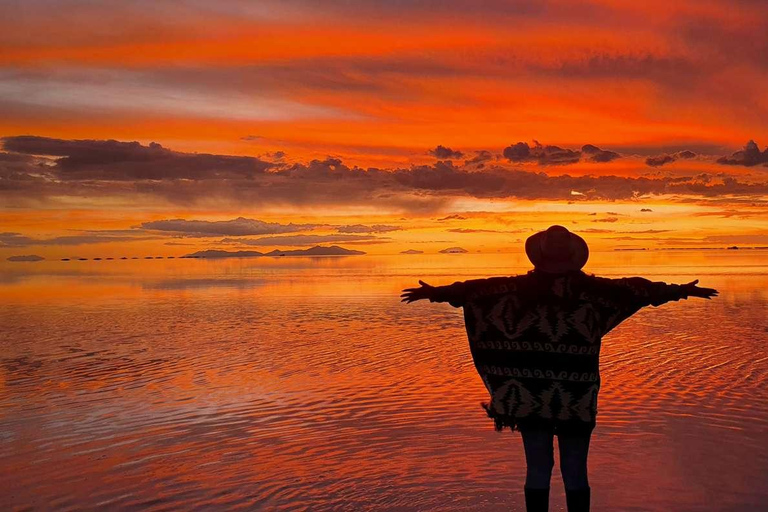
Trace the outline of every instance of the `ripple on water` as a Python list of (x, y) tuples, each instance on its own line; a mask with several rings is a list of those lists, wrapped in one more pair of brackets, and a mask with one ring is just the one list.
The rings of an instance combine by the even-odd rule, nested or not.
[[(0, 404), (0, 489), (11, 507), (75, 509), (79, 508), (328, 510), (506, 510), (520, 502), (525, 463), (517, 434), (496, 433), (478, 404), (487, 397), (469, 357), (460, 311), (438, 304), (401, 305), (396, 293), (411, 277), (395, 267), (390, 276), (380, 268), (374, 280), (362, 273), (280, 275), (248, 275), (249, 282), (238, 286), (232, 275), (179, 276), (161, 283), (135, 283), (103, 300), (79, 297), (51, 303), (33, 301), (0, 306), (2, 365)], [(644, 310), (604, 339), (599, 420), (591, 453), (591, 478), (603, 510), (632, 510), (638, 499), (636, 489), (658, 489), (641, 510), (695, 510), (705, 498), (714, 510), (748, 509), (768, 500), (768, 487), (761, 478), (768, 470), (768, 342), (765, 329), (765, 276), (709, 302), (682, 302)], [(335, 279), (351, 280), (355, 293), (333, 294)], [(562, 506), (562, 490), (553, 491), (553, 506)], [(715, 484), (721, 492), (715, 497), (707, 490)]]

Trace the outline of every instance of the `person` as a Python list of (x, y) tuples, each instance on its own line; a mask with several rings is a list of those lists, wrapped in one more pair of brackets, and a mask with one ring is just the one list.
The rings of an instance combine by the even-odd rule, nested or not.
[(471, 355), (477, 370), (490, 394), (490, 402), (482, 404), (498, 431), (506, 427), (521, 433), (527, 466), (524, 494), (527, 512), (548, 511), (551, 474), (554, 463), (553, 437), (557, 434), (561, 469), (569, 512), (589, 511), (591, 493), (587, 475), (587, 459), (590, 437), (596, 423), (598, 391), (600, 387), (599, 358), (602, 337), (643, 307), (691, 297), (711, 298), (719, 293), (714, 289), (697, 287), (698, 280), (682, 285), (655, 282), (639, 277), (612, 279), (586, 274), (581, 270), (588, 260), (589, 250), (584, 239), (561, 226), (555, 225), (528, 238), (524, 248), (535, 268), (524, 275), (472, 280), (436, 287), (419, 280), (420, 287), (402, 290), (402, 301), (408, 303), (424, 299), (463, 308)]

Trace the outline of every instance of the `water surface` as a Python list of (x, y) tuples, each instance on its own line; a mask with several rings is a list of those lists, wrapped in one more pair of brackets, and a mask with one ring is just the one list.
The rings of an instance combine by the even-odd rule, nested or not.
[[(400, 304), (398, 291), (422, 278), (435, 285), (477, 277), (522, 273), (529, 267), (522, 256), (462, 254), (378, 257), (181, 260), (3, 263), (0, 272), (0, 490), (3, 508), (114, 509), (412, 510), (467, 511), (521, 510), (525, 468), (519, 434), (495, 432), (478, 404), (487, 397), (469, 356), (460, 310), (439, 303)], [(702, 286), (719, 288), (721, 296), (711, 301), (691, 299), (643, 310), (604, 339), (599, 413), (590, 458), (595, 510), (652, 511), (754, 511), (768, 501), (768, 251), (656, 251), (643, 253), (594, 253), (588, 271), (612, 277), (638, 275), (680, 284), (699, 277)], [(558, 470), (553, 477), (552, 510), (565, 510)]]

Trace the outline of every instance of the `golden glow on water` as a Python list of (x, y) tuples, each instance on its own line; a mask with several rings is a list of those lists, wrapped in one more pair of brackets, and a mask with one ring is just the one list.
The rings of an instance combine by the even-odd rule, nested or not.
[[(460, 311), (435, 303), (400, 304), (397, 292), (420, 277), (434, 284), (527, 271), (528, 266), (520, 254), (463, 255), (375, 257), (63, 262), (3, 266), (0, 293), (2, 332), (0, 489), (10, 506), (183, 508), (237, 506), (275, 510), (408, 507), (451, 510), (506, 510), (520, 502), (525, 465), (518, 435), (496, 433), (478, 405), (486, 394), (470, 360)], [(722, 292), (715, 301), (682, 301), (644, 310), (604, 339), (600, 412), (591, 455), (591, 479), (599, 507), (621, 511), (642, 500), (648, 511), (693, 509), (705, 499), (724, 510), (734, 503), (760, 504), (768, 497), (768, 490), (760, 478), (768, 469), (765, 433), (768, 422), (768, 324), (768, 261), (760, 251), (672, 251), (621, 253), (599, 251), (592, 254), (589, 271), (608, 276), (638, 275), (678, 283), (695, 279)], [(561, 486), (554, 484), (553, 507), (562, 502)], [(707, 490), (717, 483), (719, 491), (713, 498)], [(638, 489), (657, 489), (650, 498)]]

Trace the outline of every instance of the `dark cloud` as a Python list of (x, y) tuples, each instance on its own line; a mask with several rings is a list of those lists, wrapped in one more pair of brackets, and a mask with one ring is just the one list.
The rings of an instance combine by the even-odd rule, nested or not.
[(674, 162), (676, 160), (673, 156), (669, 155), (661, 155), (657, 156), (649, 157), (645, 160), (646, 165), (653, 167), (659, 167), (664, 165), (668, 163)]
[(551, 145), (541, 145), (538, 141), (534, 141), (533, 147), (522, 141), (504, 148), (503, 155), (508, 161), (516, 163), (533, 162), (543, 166), (550, 165), (566, 165), (578, 163), (583, 157), (587, 161), (598, 163), (603, 163), (612, 161), (622, 157), (618, 152), (603, 150), (593, 144), (585, 144), (580, 151), (563, 148)]
[(535, 162), (542, 166), (549, 165), (566, 165), (576, 163), (580, 160), (581, 155), (579, 151), (570, 150), (551, 145), (543, 146), (538, 141), (534, 141), (534, 145), (530, 146), (524, 142), (519, 142), (513, 145), (506, 147), (503, 151), (503, 155), (508, 161), (516, 163)]
[(475, 156), (471, 158), (464, 161), (464, 166), (468, 168), (473, 168), (476, 170), (480, 170), (486, 167), (486, 163), (497, 158), (494, 154), (489, 151), (485, 150), (475, 151)]
[(652, 212), (653, 210), (649, 208), (642, 208), (641, 207), (640, 212)]
[(581, 147), (582, 154), (587, 155), (587, 160), (599, 163), (609, 162), (622, 157), (619, 153), (613, 151), (603, 150), (591, 144), (587, 144)]
[[(768, 183), (745, 182), (726, 175), (666, 176), (651, 177), (551, 175), (514, 168), (497, 163), (480, 168), (439, 161), (433, 164), (391, 169), (349, 167), (336, 157), (291, 164), (266, 164), (255, 158), (177, 153), (160, 147), (110, 141), (74, 141), (24, 137), (5, 139), (6, 148), (30, 153), (0, 153), (0, 201), (9, 206), (49, 204), (75, 197), (82, 203), (102, 204), (105, 198), (189, 207), (217, 207), (221, 205), (292, 207), (325, 205), (342, 206), (372, 205), (405, 211), (434, 211), (448, 206), (458, 197), (505, 199), (510, 198), (572, 201), (590, 200), (624, 200), (664, 194), (732, 201), (743, 200), (757, 201), (768, 193)], [(310, 229), (312, 225), (273, 225), (252, 219), (214, 222), (172, 219), (145, 224), (141, 227), (191, 235), (233, 235), (262, 234)], [(513, 147), (514, 159), (528, 151), (528, 158), (538, 162), (537, 152), (548, 162), (568, 160), (561, 151), (523, 145)], [(90, 147), (94, 148), (96, 156), (87, 156)], [(46, 153), (56, 157), (39, 157)], [(210, 162), (210, 170), (202, 161)]]
[(508, 234), (525, 232), (526, 230), (521, 229), (515, 230), (501, 230), (483, 229), (461, 228), (454, 228), (446, 230), (449, 232), (462, 233), (501, 233)]
[(457, 159), (462, 157), (465, 155), (460, 151), (456, 150), (452, 150), (451, 148), (440, 145), (438, 145), (435, 149), (429, 150), (429, 154), (439, 159), (451, 159), (455, 158)]
[(8, 257), (6, 261), (19, 262), (35, 262), (45, 260), (45, 258), (41, 256), (32, 254), (30, 255), (16, 255)]
[(619, 219), (616, 217), (608, 217), (604, 218), (592, 220), (592, 222), (612, 223), (617, 222)]
[(761, 152), (758, 145), (751, 139), (745, 146), (743, 150), (735, 152), (729, 157), (722, 157), (717, 159), (717, 163), (725, 165), (737, 165), (750, 167), (752, 166), (761, 165), (768, 166), (768, 148)]
[(140, 225), (141, 229), (149, 230), (171, 232), (188, 236), (217, 236), (224, 235), (235, 236), (262, 235), (295, 232), (314, 228), (318, 226), (314, 224), (287, 224), (271, 223), (255, 219), (240, 217), (232, 220), (224, 221), (216, 221), (173, 219), (145, 222)]
[(653, 167), (659, 167), (675, 161), (679, 159), (690, 159), (695, 158), (697, 154), (689, 150), (683, 150), (670, 154), (665, 154), (648, 157), (645, 161), (646, 165)]
[(402, 230), (402, 228), (398, 226), (388, 225), (374, 225), (368, 226), (360, 224), (353, 225), (338, 226), (337, 231), (341, 233), (381, 233)]
[(144, 180), (191, 179), (197, 180), (234, 178), (252, 179), (268, 170), (274, 164), (251, 157), (181, 153), (169, 150), (154, 142), (146, 146), (136, 142), (121, 142), (113, 140), (66, 140), (32, 136), (14, 136), (0, 139), (6, 151), (30, 155), (42, 155), (58, 157), (53, 165), (59, 180), (110, 180), (115, 181)]
[(264, 155), (265, 156), (270, 159), (273, 160), (277, 161), (282, 160), (286, 157), (286, 153), (283, 151), (276, 151), (274, 152), (269, 152)]
[(369, 235), (354, 235), (350, 234), (342, 235), (338, 234), (324, 235), (310, 235), (301, 234), (297, 235), (291, 235), (264, 237), (256, 239), (228, 238), (221, 240), (221, 243), (253, 246), (306, 246), (324, 243), (340, 242), (351, 243), (371, 243), (386, 242), (391, 239)]
[(438, 221), (457, 220), (465, 220), (468, 218), (457, 214), (451, 214), (453, 215), (449, 215), (442, 218), (437, 219)]
[(60, 236), (48, 238), (37, 238), (25, 236), (20, 233), (12, 232), (0, 233), (0, 247), (54, 246), (70, 246), (102, 243), (125, 242), (156, 239), (159, 237), (141, 236), (110, 236), (88, 235), (74, 235)]

